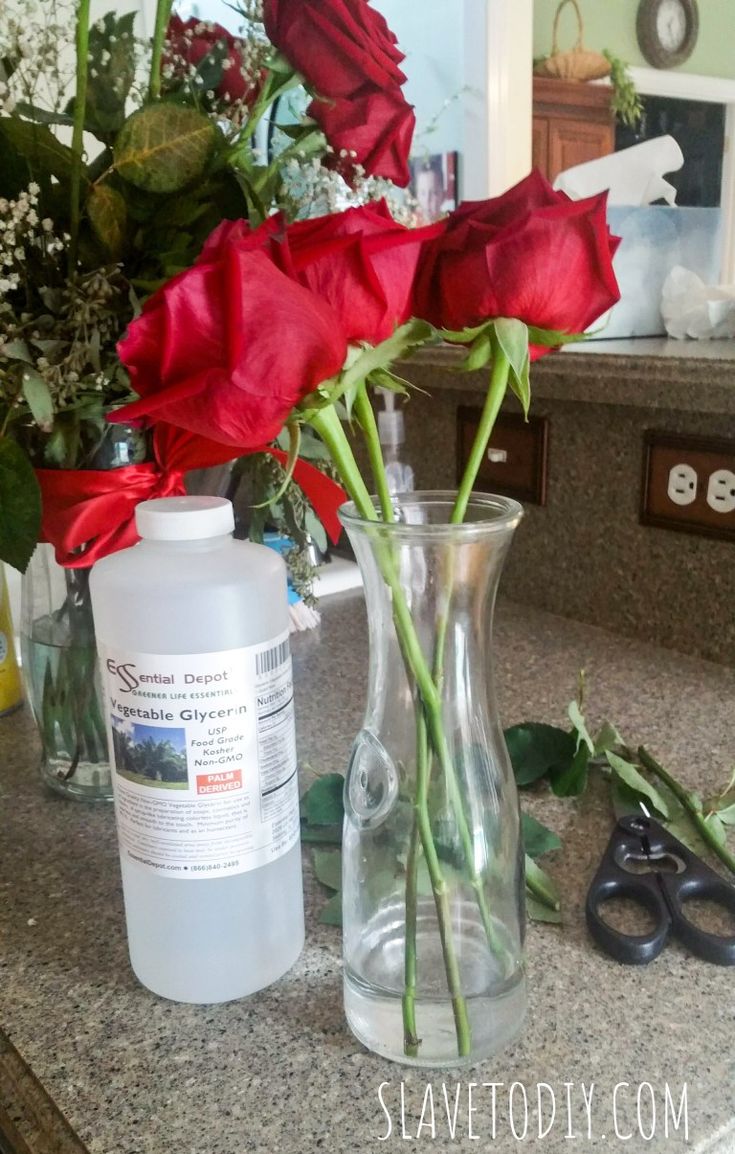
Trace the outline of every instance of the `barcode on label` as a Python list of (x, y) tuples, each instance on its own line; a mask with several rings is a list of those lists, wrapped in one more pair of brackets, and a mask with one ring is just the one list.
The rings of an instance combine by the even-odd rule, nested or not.
[(289, 656), (289, 640), (285, 639), (284, 641), (268, 650), (256, 655), (256, 672), (258, 676), (272, 672), (286, 661)]

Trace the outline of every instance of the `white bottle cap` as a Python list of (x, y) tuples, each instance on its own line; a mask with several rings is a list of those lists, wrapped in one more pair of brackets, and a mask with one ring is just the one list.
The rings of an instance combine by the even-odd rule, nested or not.
[(135, 510), (136, 529), (141, 537), (154, 540), (182, 541), (208, 538), (232, 533), (234, 529), (234, 515), (232, 503), (227, 499), (208, 496), (182, 496), (156, 499), (140, 503)]

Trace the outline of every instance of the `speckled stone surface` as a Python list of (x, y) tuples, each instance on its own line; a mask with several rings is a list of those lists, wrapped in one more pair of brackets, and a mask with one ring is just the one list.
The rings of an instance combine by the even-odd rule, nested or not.
[[(549, 418), (547, 506), (528, 505), (507, 566), (507, 575), (518, 597), (535, 606), (727, 664), (735, 664), (735, 543), (639, 524), (643, 466), (643, 436), (647, 430), (735, 438), (735, 342), (596, 342), (597, 352), (569, 348), (532, 366), (532, 413)], [(404, 374), (429, 395), (414, 393), (406, 412), (406, 458), (414, 467), (418, 487), (453, 487), (456, 483), (456, 406), (481, 404), (487, 375), (452, 373), (456, 352), (436, 349), (403, 369)], [(630, 352), (640, 345), (659, 350), (648, 356)]]
[[(471, 1072), (407, 1070), (370, 1056), (347, 1033), (342, 1013), (339, 932), (315, 922), (325, 897), (307, 881), (307, 947), (289, 976), (253, 999), (216, 1007), (189, 1007), (159, 1000), (137, 984), (128, 968), (112, 811), (62, 802), (41, 792), (35, 776), (36, 742), (27, 714), (3, 720), (0, 732), (0, 1022), (93, 1154), (346, 1154), (403, 1149), (564, 1152), (575, 1150), (731, 1154), (735, 1149), (735, 1001), (732, 972), (697, 961), (675, 942), (648, 968), (622, 968), (596, 950), (583, 927), (583, 897), (614, 822), (606, 798), (597, 794), (574, 804), (535, 794), (524, 803), (564, 836), (564, 850), (548, 863), (564, 895), (564, 928), (530, 926), (528, 941), (530, 1017), (519, 1044)], [(503, 724), (530, 717), (561, 723), (580, 667), (586, 668), (591, 719), (612, 718), (631, 741), (643, 741), (682, 778), (707, 790), (723, 782), (735, 760), (735, 672), (510, 603), (498, 611), (496, 676)], [(322, 628), (294, 639), (301, 761), (318, 769), (343, 769), (352, 737), (360, 724), (365, 686), (366, 643), (361, 599), (344, 594), (327, 604)], [(508, 1116), (509, 1086), (521, 1082), (533, 1109), (539, 1083), (547, 1083), (557, 1098), (557, 1117), (546, 1137), (538, 1139), (538, 1119), (532, 1109), (527, 1140), (515, 1141)], [(658, 1112), (654, 1138), (645, 1142), (637, 1132), (635, 1097), (640, 1084), (650, 1084)], [(678, 1105), (683, 1083), (688, 1087), (689, 1145), (680, 1130), (665, 1132), (665, 1086)], [(426, 1128), (415, 1138), (428, 1083), (436, 1097), (435, 1140)], [(613, 1136), (613, 1087), (626, 1081), (631, 1089), (619, 1091), (619, 1131), (636, 1135), (626, 1142)], [(442, 1083), (453, 1105), (459, 1084), (457, 1126), (451, 1138), (442, 1099)], [(590, 1139), (580, 1085), (594, 1082)], [(498, 1082), (496, 1137), (492, 1138), (489, 1082)], [(650, 1129), (650, 1093), (642, 1091), (644, 1132)], [(568, 1138), (565, 1083), (570, 1083), (571, 1134)], [(401, 1083), (403, 1088), (407, 1148), (401, 1126)], [(475, 1083), (472, 1117), (468, 1108), (469, 1083)], [(515, 1089), (516, 1126), (523, 1122)]]

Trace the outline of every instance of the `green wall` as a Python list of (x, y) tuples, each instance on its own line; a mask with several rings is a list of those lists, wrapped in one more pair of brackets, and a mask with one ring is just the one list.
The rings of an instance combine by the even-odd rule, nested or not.
[[(706, 75), (735, 78), (735, 0), (699, 0), (699, 38), (692, 56), (676, 70)], [(648, 66), (638, 48), (635, 29), (638, 0), (578, 0), (584, 23), (584, 45), (593, 50), (609, 49), (632, 65)], [(534, 56), (549, 54), (551, 48), (553, 19), (558, 0), (534, 0)], [(576, 20), (572, 5), (568, 4), (561, 16), (560, 29), (560, 48), (564, 50), (571, 47), (576, 37)]]

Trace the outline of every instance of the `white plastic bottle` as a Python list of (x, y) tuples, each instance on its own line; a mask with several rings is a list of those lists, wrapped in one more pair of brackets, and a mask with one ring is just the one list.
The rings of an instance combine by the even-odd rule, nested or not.
[(180, 497), (144, 502), (135, 511), (141, 543), (97, 562), (91, 576), (92, 603), (106, 691), (125, 911), (132, 968), (141, 982), (155, 993), (180, 1002), (211, 1003), (242, 997), (271, 984), (292, 966), (303, 947), (304, 925), (293, 704), (285, 564), (274, 550), (234, 540), (231, 502), (215, 497)]

